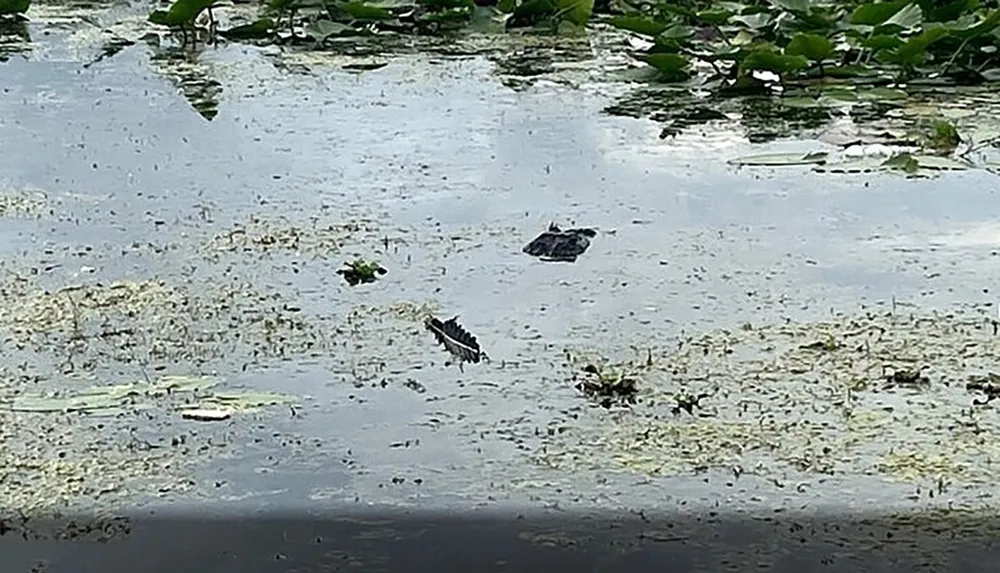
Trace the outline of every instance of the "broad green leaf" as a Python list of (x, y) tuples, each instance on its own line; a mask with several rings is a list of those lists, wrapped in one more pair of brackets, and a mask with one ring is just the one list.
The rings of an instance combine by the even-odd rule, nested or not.
[(858, 78), (873, 77), (878, 75), (877, 71), (865, 66), (857, 64), (847, 64), (849, 65), (832, 66), (828, 67), (824, 70), (827, 77), (834, 78)]
[(499, 0), (497, 5), (497, 9), (501, 12), (507, 14), (511, 14), (516, 10), (517, 6), (517, 0)]
[(831, 41), (825, 37), (816, 34), (798, 33), (791, 40), (785, 49), (785, 54), (791, 56), (800, 55), (814, 61), (821, 61), (829, 58), (833, 55), (834, 47)]
[(760, 12), (760, 13), (745, 15), (735, 15), (730, 18), (730, 23), (739, 23), (753, 30), (758, 30), (767, 26), (772, 20), (772, 15), (767, 12)]
[(874, 35), (864, 40), (861, 45), (872, 50), (877, 51), (887, 49), (894, 49), (899, 47), (905, 42), (896, 35)]
[(859, 25), (876, 26), (881, 25), (892, 17), (902, 8), (912, 2), (912, 0), (897, 0), (892, 2), (883, 2), (863, 4), (854, 9), (850, 17), (850, 23)]
[(876, 55), (877, 59), (892, 63), (914, 65), (923, 61), (928, 47), (933, 43), (949, 35), (949, 31), (945, 27), (937, 26), (932, 28), (928, 28), (922, 33), (907, 40), (903, 45), (891, 50), (883, 50)]
[(168, 14), (166, 10), (154, 10), (148, 17), (148, 21), (154, 24), (168, 26)]
[(168, 8), (163, 24), (170, 26), (179, 26), (193, 23), (196, 18), (206, 9), (215, 4), (216, 0), (178, 0)]
[(340, 4), (340, 7), (348, 13), (353, 19), (361, 21), (382, 21), (394, 19), (393, 14), (384, 8), (372, 5), (366, 2), (359, 0), (352, 1)]
[(779, 153), (755, 155), (732, 159), (727, 162), (730, 164), (744, 166), (770, 166), (774, 167), (783, 166), (793, 166), (822, 164), (826, 162), (828, 152), (812, 152), (808, 153)]
[(274, 21), (269, 18), (262, 18), (252, 23), (238, 26), (225, 30), (219, 31), (219, 34), (227, 38), (236, 40), (251, 39), (260, 39), (269, 37), (273, 32), (276, 26)]
[[(755, 38), (754, 34), (745, 29), (741, 29), (731, 41), (731, 46), (746, 46), (752, 44)], [(725, 45), (720, 45), (718, 50), (724, 51), (730, 47)]]
[(306, 34), (317, 42), (322, 43), (327, 39), (331, 37), (348, 34), (355, 31), (352, 27), (345, 24), (325, 19), (315, 20), (308, 25), (304, 30)]
[(880, 26), (887, 27), (894, 26), (904, 30), (909, 30), (919, 25), (923, 20), (923, 13), (919, 5), (915, 3), (911, 3), (902, 8)]
[(638, 56), (639, 60), (644, 62), (655, 68), (660, 72), (668, 76), (676, 76), (685, 75), (690, 63), (688, 58), (679, 54), (659, 53), (657, 54), (646, 54)]
[(726, 23), (734, 13), (733, 11), (722, 9), (710, 9), (696, 13), (697, 19), (708, 24), (715, 25), (721, 25)]
[(953, 35), (963, 40), (974, 38), (991, 33), (1000, 26), (1000, 9), (997, 9), (977, 23), (965, 25), (946, 25)]
[(584, 26), (590, 18), (594, 5), (594, 0), (555, 0), (559, 9), (559, 14), (561, 18), (578, 26)]
[(677, 24), (679, 25), (673, 25), (663, 31), (657, 35), (657, 40), (683, 40), (689, 38), (694, 35), (694, 29), (689, 26)]
[(918, 0), (927, 21), (944, 22), (948, 22), (956, 20), (965, 15), (969, 15), (979, 9), (980, 5), (979, 0), (954, 0), (950, 1), (944, 0)]
[(0, 16), (8, 16), (26, 13), (30, 7), (30, 0), (0, 0)]
[(809, 62), (805, 57), (800, 55), (788, 55), (780, 54), (772, 48), (758, 48), (748, 54), (743, 60), (740, 65), (742, 70), (747, 71), (769, 71), (779, 75), (800, 70), (809, 67)]
[(609, 22), (613, 27), (649, 36), (657, 36), (669, 27), (668, 24), (658, 22), (648, 17), (626, 15), (613, 17)]

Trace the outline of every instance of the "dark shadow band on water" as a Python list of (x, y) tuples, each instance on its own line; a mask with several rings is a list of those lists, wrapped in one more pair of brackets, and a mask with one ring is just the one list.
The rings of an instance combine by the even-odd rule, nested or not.
[[(3, 571), (90, 572), (183, 572), (398, 571), (416, 572), (475, 571), (553, 571), (556, 566), (578, 571), (777, 571), (781, 572), (838, 571), (995, 571), (999, 550), (994, 546), (1000, 516), (939, 509), (917, 514), (814, 514), (785, 512), (751, 515), (712, 513), (557, 515), (532, 515), (424, 512), (360, 511), (354, 508), (313, 515), (282, 514), (146, 517), (105, 521), (103, 527), (70, 541), (27, 537), (8, 522), (0, 539), (0, 563)], [(33, 532), (46, 525), (65, 531), (69, 519), (65, 518), (45, 524), (32, 523)]]

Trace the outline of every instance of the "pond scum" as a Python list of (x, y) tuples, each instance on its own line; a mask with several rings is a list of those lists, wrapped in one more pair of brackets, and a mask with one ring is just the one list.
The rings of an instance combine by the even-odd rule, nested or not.
[[(970, 487), (993, 482), (1000, 465), (1000, 421), (990, 405), (973, 405), (984, 397), (966, 387), (981, 388), (1000, 368), (996, 363), (1000, 344), (992, 319), (937, 313), (920, 316), (889, 312), (837, 317), (818, 323), (789, 323), (714, 331), (685, 340), (678, 348), (645, 354), (629, 371), (639, 379), (639, 404), (613, 410), (554, 434), (536, 456), (540, 463), (565, 470), (614, 466), (644, 475), (673, 476), (715, 470), (736, 471), (778, 478), (796, 473), (827, 475), (878, 475), (900, 480), (915, 480)], [(685, 395), (702, 397), (690, 414), (676, 407)]]

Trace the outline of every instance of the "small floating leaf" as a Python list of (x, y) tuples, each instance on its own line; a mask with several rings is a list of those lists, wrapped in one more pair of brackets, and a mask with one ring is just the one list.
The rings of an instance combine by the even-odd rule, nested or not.
[(728, 163), (743, 166), (788, 166), (818, 164), (822, 164), (826, 162), (828, 152), (811, 152), (806, 154), (796, 153), (784, 153), (766, 154), (747, 156), (730, 160)]
[(870, 173), (884, 169), (883, 165), (884, 161), (880, 158), (863, 157), (854, 160), (818, 165), (813, 169), (817, 172), (824, 173), (835, 173), (840, 174), (849, 173), (853, 174), (860, 173)]
[(813, 61), (821, 61), (831, 57), (834, 51), (833, 43), (825, 37), (816, 34), (798, 33), (791, 40), (784, 50), (786, 54), (792, 56), (798, 55), (803, 56)]
[(969, 165), (958, 160), (947, 157), (932, 155), (914, 155), (913, 158), (917, 163), (920, 168), (935, 170), (965, 170), (969, 168)]

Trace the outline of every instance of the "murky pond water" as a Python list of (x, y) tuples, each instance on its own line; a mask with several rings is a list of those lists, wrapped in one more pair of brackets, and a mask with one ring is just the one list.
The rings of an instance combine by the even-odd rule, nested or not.
[[(90, 66), (101, 46), (89, 25), (53, 9), (33, 18), (29, 51), (12, 51), (0, 70), (0, 169), (6, 381), (4, 398), (77, 384), (120, 384), (169, 375), (219, 377), (224, 386), (295, 395), (299, 400), (209, 423), (188, 421), (168, 409), (98, 418), (82, 413), (8, 413), (8, 444), (24, 438), (41, 451), (7, 455), (22, 480), (5, 494), (7, 503), (24, 504), (33, 473), (67, 467), (59, 503), (91, 503), (96, 492), (124, 492), (114, 503), (139, 503), (142, 480), (162, 474), (156, 504), (208, 499), (278, 507), (348, 504), (427, 507), (497, 505), (667, 509), (679, 506), (866, 508), (989, 503), (999, 425), (991, 405), (973, 411), (965, 378), (990, 373), (995, 352), (993, 289), (1000, 275), (996, 176), (972, 171), (922, 181), (883, 175), (830, 176), (799, 169), (737, 171), (725, 161), (754, 149), (734, 124), (712, 124), (663, 140), (655, 123), (601, 113), (630, 86), (598, 79), (583, 66), (558, 69), (511, 88), (501, 75), (518, 68), (498, 55), (403, 54), (371, 72), (345, 71), (343, 58), (234, 45), (207, 49), (183, 66), (141, 42)], [(592, 406), (574, 388), (584, 362), (630, 363), (643, 400), (630, 411)], [(520, 249), (551, 222), (598, 229), (589, 250), (573, 264), (537, 262)], [(422, 325), (427, 312), (460, 319), (492, 360), (458, 369)], [(389, 270), (375, 283), (351, 287), (334, 271), (356, 256), (375, 259)], [(931, 389), (886, 388), (886, 374), (904, 368), (925, 367)], [(71, 477), (124, 461), (140, 466), (98, 488)], [(706, 408), (674, 414), (674, 398), (685, 392), (706, 393)], [(208, 122), (183, 95), (217, 99)], [(54, 498), (33, 486), (30, 507), (48, 510)], [(97, 13), (104, 23), (129, 21), (119, 9)], [(807, 149), (811, 142), (775, 143), (778, 149)]]

